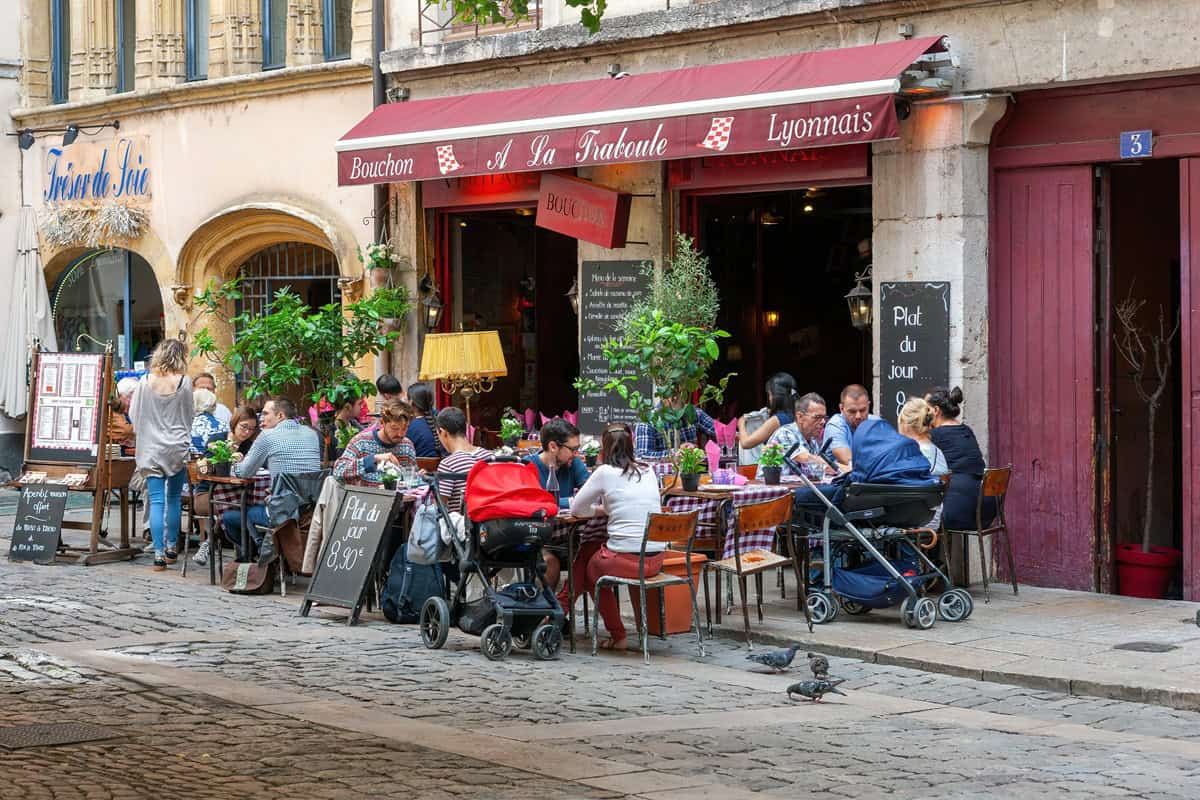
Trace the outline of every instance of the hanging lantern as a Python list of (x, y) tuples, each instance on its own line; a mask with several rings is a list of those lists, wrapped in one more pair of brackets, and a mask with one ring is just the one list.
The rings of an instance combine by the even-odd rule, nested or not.
[(850, 320), (853, 327), (861, 331), (870, 329), (872, 324), (872, 292), (864, 284), (864, 280), (869, 279), (869, 274), (864, 274), (856, 277), (856, 286), (845, 296), (850, 314)]
[(579, 315), (579, 301), (577, 283), (577, 279), (574, 279), (569, 290), (565, 293), (565, 297), (568, 299), (575, 314)]
[(444, 308), (444, 305), (435, 286), (426, 297), (421, 300), (421, 304), (425, 329), (427, 331), (436, 331), (440, 324)]

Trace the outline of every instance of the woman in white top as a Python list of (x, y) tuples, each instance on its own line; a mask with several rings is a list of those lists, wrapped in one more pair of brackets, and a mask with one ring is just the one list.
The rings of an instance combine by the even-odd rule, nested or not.
[(898, 429), (901, 434), (917, 442), (922, 452), (930, 463), (931, 474), (937, 478), (950, 472), (944, 454), (932, 441), (930, 431), (933, 418), (933, 408), (922, 398), (917, 397), (908, 400), (901, 409), (898, 416)]
[[(640, 554), (649, 513), (662, 511), (657, 477), (649, 465), (636, 461), (633, 435), (625, 425), (610, 425), (602, 435), (600, 458), (603, 462), (580, 489), (572, 501), (569, 512), (574, 516), (585, 517), (600, 513), (607, 514), (607, 542), (583, 549), (576, 558), (576, 590), (591, 592), (602, 575), (638, 578)], [(620, 616), (614, 591), (605, 591), (598, 600), (599, 610), (610, 636), (602, 645), (607, 649), (624, 649), (627, 645), (627, 633)], [(649, 543), (644, 574), (649, 577), (660, 573), (663, 562), (664, 543)], [(573, 606), (575, 597), (563, 605), (569, 611)]]

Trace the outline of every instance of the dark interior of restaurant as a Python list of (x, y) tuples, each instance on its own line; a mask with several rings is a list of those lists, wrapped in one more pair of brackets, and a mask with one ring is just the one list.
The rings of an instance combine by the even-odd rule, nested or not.
[[(1159, 308), (1165, 310), (1167, 329), (1174, 324), (1180, 305), (1180, 253), (1179, 168), (1176, 160), (1155, 160), (1111, 167), (1111, 289), (1113, 306), (1131, 297), (1146, 301), (1137, 319), (1144, 329), (1157, 333)], [(1148, 449), (1146, 405), (1137, 394), (1129, 366), (1113, 348), (1112, 361), (1113, 488), (1112, 499), (1116, 543), (1140, 542), (1145, 503)], [(1182, 439), (1178, 426), (1182, 411), (1180, 338), (1177, 334), (1171, 343), (1172, 365), (1156, 420), (1154, 474), (1155, 478), (1152, 545), (1182, 548)], [(1156, 384), (1152, 366), (1143, 387), (1152, 391)], [(1120, 330), (1112, 307), (1114, 335)]]
[(735, 371), (723, 409), (714, 409), (723, 420), (765, 405), (764, 383), (769, 376), (781, 370), (795, 376), (799, 393), (818, 391), (834, 412), (841, 387), (849, 383), (870, 384), (872, 358), (870, 330), (862, 332), (852, 327), (844, 295), (855, 285), (855, 276), (871, 264), (871, 198), (869, 186), (817, 188), (775, 193), (705, 196), (699, 199), (699, 244), (710, 260), (710, 267), (721, 296), (720, 327), (731, 333), (711, 374), (714, 379)]
[(472, 401), (473, 424), (491, 431), (498, 430), (500, 417), (506, 406), (522, 411), (527, 407), (551, 416), (578, 409), (578, 398), (573, 386), (579, 371), (575, 314), (566, 296), (576, 275), (577, 253), (575, 239), (535, 226), (532, 207), (449, 214), (452, 261), (461, 272), (462, 327), (466, 330), (498, 330), (509, 375), (496, 381), (493, 390)]

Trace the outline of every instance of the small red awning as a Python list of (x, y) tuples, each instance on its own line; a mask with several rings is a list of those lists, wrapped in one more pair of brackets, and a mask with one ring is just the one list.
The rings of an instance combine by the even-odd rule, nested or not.
[(673, 159), (716, 153), (740, 153), (857, 143), (896, 138), (898, 128), (893, 102), (901, 73), (923, 54), (945, 49), (943, 36), (643, 74), (390, 104), (377, 108), (336, 143), (340, 186)]

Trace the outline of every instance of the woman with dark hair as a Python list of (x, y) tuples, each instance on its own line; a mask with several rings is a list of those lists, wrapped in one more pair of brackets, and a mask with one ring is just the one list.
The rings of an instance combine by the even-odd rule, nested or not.
[[(948, 529), (974, 529), (976, 525), (976, 511), (981, 483), (986, 464), (972, 429), (960, 420), (963, 393), (959, 387), (950, 388), (938, 387), (926, 395), (925, 400), (931, 406), (933, 415), (931, 436), (933, 443), (943, 453), (951, 475), (943, 506), (943, 522)], [(984, 506), (984, 523), (990, 522), (995, 513), (994, 504), (990, 502)]]
[(259, 412), (252, 406), (244, 405), (237, 408), (231, 417), (229, 424), (229, 444), (238, 452), (245, 456), (249, 451), (259, 432), (258, 416)]
[(408, 398), (417, 415), (409, 425), (407, 437), (412, 443), (418, 458), (433, 458), (444, 457), (447, 453), (442, 449), (435, 432), (437, 428), (434, 413), (434, 395), (432, 387), (428, 383), (418, 382), (408, 386)]
[[(573, 566), (576, 591), (593, 591), (599, 578), (605, 575), (636, 578), (648, 514), (661, 511), (658, 480), (652, 468), (635, 458), (634, 436), (626, 425), (610, 425), (603, 434), (600, 457), (602, 462), (572, 500), (569, 514), (578, 517), (589, 517), (601, 513), (607, 515), (607, 541), (588, 543), (582, 546)], [(624, 649), (627, 644), (627, 633), (621, 619), (614, 591), (605, 591), (597, 602), (610, 637), (601, 645), (607, 649)], [(650, 577), (662, 571), (664, 543), (652, 543), (647, 546), (645, 576)], [(569, 615), (576, 599), (568, 597), (565, 588), (558, 597)]]
[(796, 390), (796, 380), (788, 373), (779, 372), (769, 378), (765, 387), (768, 400), (767, 409), (769, 415), (763, 424), (752, 431), (747, 431), (744, 416), (738, 419), (738, 436), (739, 444), (743, 450), (753, 449), (765, 443), (775, 431), (784, 426), (795, 422), (794, 409)]

